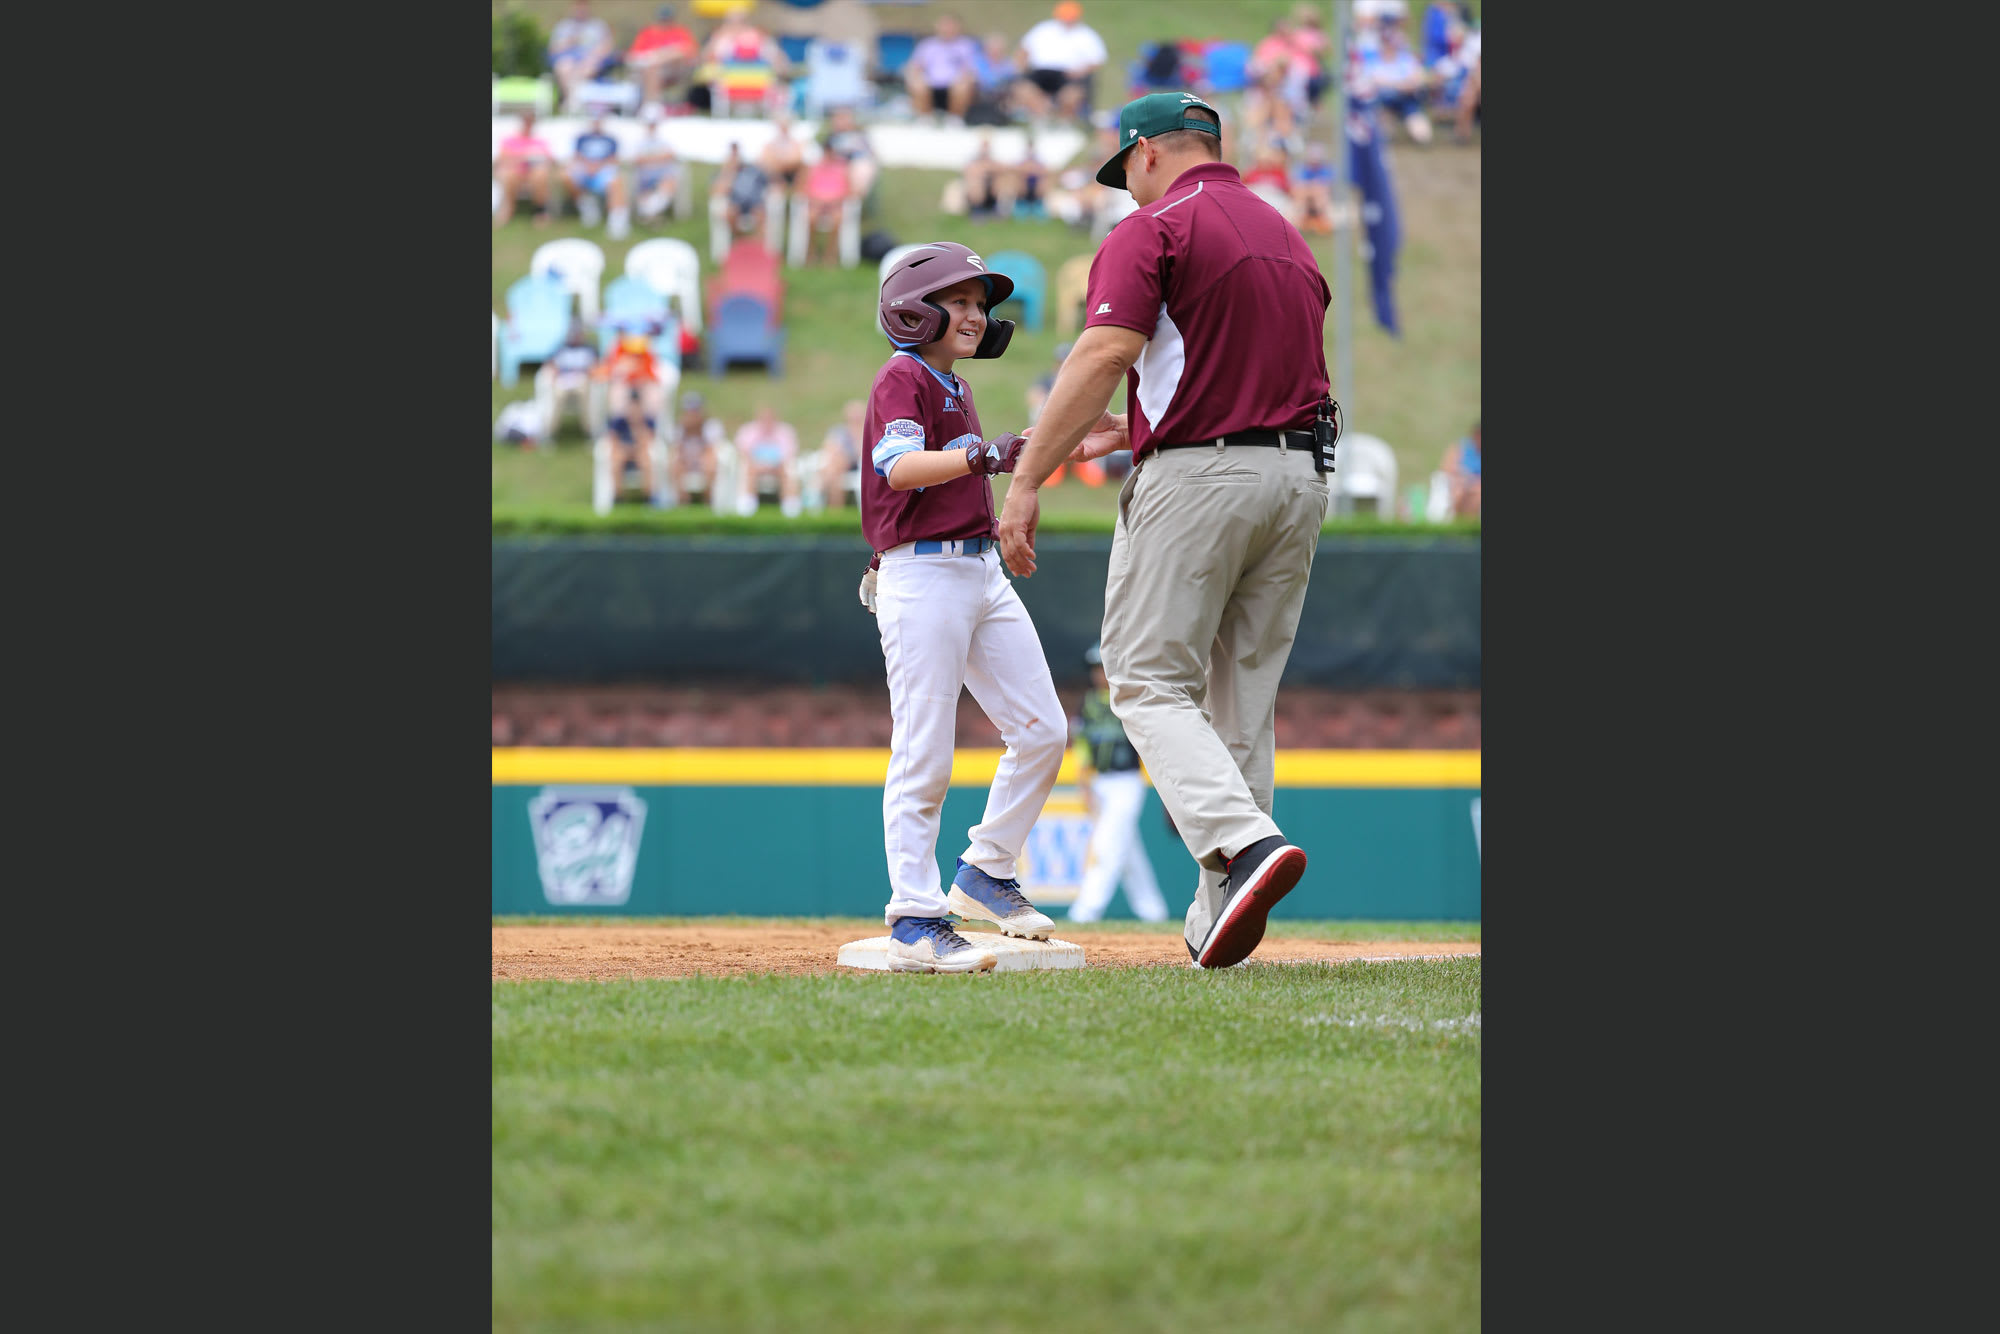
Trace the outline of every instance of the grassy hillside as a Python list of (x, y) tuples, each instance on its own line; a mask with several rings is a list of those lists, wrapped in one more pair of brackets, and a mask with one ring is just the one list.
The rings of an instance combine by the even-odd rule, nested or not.
[[(1393, 141), (1390, 165), (1402, 208), (1404, 240), (1396, 289), (1405, 337), (1393, 340), (1374, 324), (1358, 254), (1352, 282), (1354, 395), (1348, 404), (1350, 428), (1381, 436), (1396, 450), (1403, 484), (1422, 480), (1480, 412), (1480, 150), (1451, 145), (1442, 138), (1424, 148)], [(732, 430), (773, 394), (809, 448), (838, 417), (844, 400), (863, 395), (887, 350), (873, 330), (874, 264), (851, 270), (786, 270), (787, 374), (779, 381), (745, 367), (716, 380), (690, 365), (681, 386), (702, 390)], [(878, 212), (865, 226), (886, 229), (902, 241), (956, 238), (987, 254), (1013, 248), (1034, 255), (1051, 274), (1065, 259), (1091, 249), (1089, 237), (1054, 221), (971, 222), (939, 213), (937, 200), (951, 173), (910, 169), (884, 173)], [(1253, 39), (1292, 6), (1272, 0), (1093, 0), (1084, 17), (1105, 36), (1114, 70), (1121, 70), (1143, 41), (1176, 34)], [(492, 498), (496, 511), (588, 512), (588, 446), (572, 426), (551, 455), (492, 446)], [(607, 251), (607, 275), (621, 272), (625, 250), (650, 235), (679, 235), (707, 257), (706, 217), (699, 207), (694, 218), (609, 243), (601, 227), (586, 233), (572, 216), (547, 229), (531, 226), (526, 208), (492, 238), (494, 309), (504, 310), (504, 289), (523, 273), (535, 246), (557, 235), (587, 235)], [(1052, 324), (1038, 334), (1020, 328), (1006, 358), (964, 365), (987, 429), (1018, 428), (1025, 419), (1024, 390), (1051, 366), (1057, 338)], [(964, 9), (974, 29), (1022, 30), (1048, 12), (1048, 5), (1002, 0)], [(1044, 494), (1047, 513), (1110, 511), (1115, 492), (1066, 484)], [(880, 26), (926, 31), (937, 5), (876, 7)], [(623, 35), (654, 7), (600, 2), (594, 6)], [(782, 32), (812, 13), (767, 3), (759, 8)], [(494, 384), (488, 426), (506, 402), (531, 394), (526, 377), (511, 391)], [(1312, 246), (1325, 272), (1334, 270), (1333, 240), (1315, 237)], [(1328, 363), (1335, 365), (1337, 316), (1330, 312), (1326, 327)], [(1101, 102), (1122, 101), (1121, 75), (1107, 81)], [(1331, 122), (1322, 114), (1312, 136), (1331, 142)], [(565, 7), (549, 4), (537, 9), (547, 23)], [(704, 190), (710, 168), (696, 163), (692, 172)]]

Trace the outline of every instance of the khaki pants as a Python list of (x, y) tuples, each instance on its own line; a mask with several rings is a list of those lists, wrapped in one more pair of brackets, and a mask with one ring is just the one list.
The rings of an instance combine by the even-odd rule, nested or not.
[(1292, 646), (1330, 493), (1327, 478), (1315, 471), (1310, 448), (1233, 447), (1176, 449), (1147, 456), (1123, 484), (1108, 574), (1101, 648), (1113, 706), (1201, 873), (1185, 927), (1186, 940), (1198, 947), (1221, 905), (1222, 858), (1279, 831), (1271, 816), (1275, 752), (1274, 714), (1277, 688)]

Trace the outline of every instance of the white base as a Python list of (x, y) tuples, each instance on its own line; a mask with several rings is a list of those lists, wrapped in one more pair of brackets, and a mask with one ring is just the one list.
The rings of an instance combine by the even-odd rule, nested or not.
[[(993, 932), (961, 930), (960, 934), (971, 944), (996, 956), (995, 972), (1082, 967), (1086, 959), (1081, 945), (1055, 939), (1040, 941), (1010, 937)], [(892, 937), (885, 935), (851, 942), (839, 948), (837, 964), (862, 969), (885, 971), (889, 969), (888, 948)]]

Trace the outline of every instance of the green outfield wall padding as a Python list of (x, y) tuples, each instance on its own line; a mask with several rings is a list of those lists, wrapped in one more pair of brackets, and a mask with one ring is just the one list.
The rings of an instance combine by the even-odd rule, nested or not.
[[(888, 900), (880, 789), (854, 787), (496, 786), (492, 788), (493, 913), (497, 914), (875, 916)], [(1273, 818), (1309, 855), (1308, 873), (1273, 916), (1307, 919), (1479, 920), (1481, 913), (1477, 790), (1316, 788), (1278, 791)], [(1060, 788), (1028, 841), (1023, 888), (1060, 922), (1082, 867), (1088, 824)], [(1185, 914), (1196, 884), (1195, 862), (1167, 826), (1157, 793), (1148, 793), (1142, 837), (1172, 914)], [(938, 849), (941, 883), (948, 884), (968, 830), (982, 816), (986, 788), (950, 791), (944, 804)], [(1133, 917), (1122, 890), (1113, 900), (1107, 918)]]
[[(498, 539), (492, 543), (492, 678), (497, 681), (613, 682), (706, 678), (805, 684), (880, 680), (884, 666), (875, 621), (858, 602), (857, 587), (870, 553), (853, 539), (629, 538)], [(1480, 544), (1476, 538), (1327, 538), (1321, 541), (1284, 683), (1342, 689), (1477, 689), (1480, 684)], [(1081, 653), (1100, 636), (1110, 537), (1048, 537), (1037, 542), (1038, 573), (1014, 581), (1061, 681), (1079, 676)]]

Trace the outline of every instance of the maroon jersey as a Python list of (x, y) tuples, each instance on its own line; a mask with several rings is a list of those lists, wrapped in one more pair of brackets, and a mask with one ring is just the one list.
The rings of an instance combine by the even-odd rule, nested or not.
[(862, 468), (860, 505), (864, 534), (877, 553), (914, 540), (949, 540), (998, 535), (990, 480), (974, 474), (926, 487), (898, 491), (890, 487), (885, 477), (896, 458), (914, 450), (960, 449), (983, 438), (968, 384), (954, 374), (939, 374), (913, 353), (897, 352), (877, 374), (868, 400), (863, 446), (871, 455)]
[(1140, 331), (1150, 339), (1128, 374), (1128, 423), (1134, 461), (1153, 443), (1205, 440), (1243, 430), (1309, 428), (1330, 385), (1324, 354), (1324, 318), (1332, 294), (1300, 232), (1243, 185), (1235, 167), (1214, 161), (1185, 170), (1161, 199), (1119, 221), (1101, 245), (1088, 275), (1086, 327), (1109, 324)]

